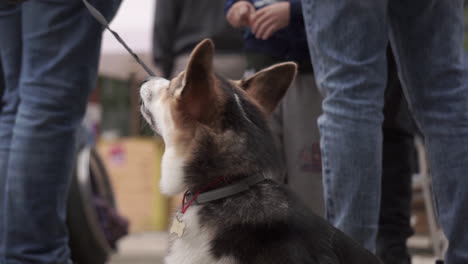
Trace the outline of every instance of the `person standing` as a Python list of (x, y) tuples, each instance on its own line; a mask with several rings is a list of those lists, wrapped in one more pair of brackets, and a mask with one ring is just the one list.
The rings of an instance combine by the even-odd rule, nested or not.
[(379, 216), (382, 158), (382, 131), (384, 92), (387, 80), (387, 64), (386, 49), (389, 39), (393, 48), (401, 81), (411, 109), (425, 140), (433, 178), (434, 193), (438, 211), (439, 221), (449, 241), (449, 245), (445, 259), (448, 264), (468, 263), (468, 238), (464, 231), (468, 218), (468, 141), (468, 90), (463, 55), (463, 0), (396, 1), (378, 0), (336, 0), (326, 1), (302, 0), (307, 35), (318, 86), (325, 92), (322, 115), (318, 122), (320, 129), (327, 216), (332, 223), (370, 250), (375, 252)]
[[(226, 2), (227, 19), (234, 27), (245, 27), (244, 39), (248, 75), (279, 62), (294, 60), (299, 64), (299, 73), (273, 115), (271, 122), (285, 166), (285, 178), (278, 178), (279, 181), (284, 181), (305, 203), (315, 213), (323, 216), (324, 212), (319, 131), (316, 120), (322, 113), (322, 97), (314, 84), (315, 80), (309, 56), (305, 30), (299, 1), (278, 1), (267, 4), (263, 1), (240, 1), (230, 0)], [(394, 59), (388, 59), (388, 80), (385, 92), (385, 121), (382, 127), (384, 135), (383, 145), (384, 159), (382, 173), (382, 206), (380, 211), (377, 255), (387, 264), (411, 262), (406, 244), (408, 237), (412, 235), (410, 219), (412, 160), (414, 151), (413, 140), (414, 129), (412, 119), (407, 108), (406, 100), (402, 96), (401, 85), (397, 75)], [(391, 51), (388, 47), (388, 58), (394, 58)], [(274, 29), (269, 31), (270, 25)], [(272, 25), (271, 20), (277, 23)]]
[[(0, 115), (0, 263), (5, 264), (30, 263), (45, 264), (58, 263), (71, 263), (65, 219), (69, 184), (71, 179), (73, 157), (75, 149), (75, 135), (84, 114), (88, 96), (96, 82), (103, 27), (93, 18), (80, 0), (29, 0), (27, 1), (1, 1), (0, 6), (0, 57), (4, 79), (4, 90)], [(107, 19), (111, 19), (119, 7), (120, 0), (96, 0), (90, 2), (98, 9), (103, 11)]]

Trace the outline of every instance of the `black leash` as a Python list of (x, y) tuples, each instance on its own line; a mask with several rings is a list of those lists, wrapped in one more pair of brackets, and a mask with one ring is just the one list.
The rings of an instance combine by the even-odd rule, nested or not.
[(130, 53), (137, 62), (139, 64), (140, 64), (149, 75), (154, 77), (156, 76), (154, 72), (142, 61), (141, 60), (123, 40), (118, 34), (109, 27), (109, 23), (101, 13), (95, 8), (86, 0), (82, 0), (84, 4), (87, 8), (93, 17), (108, 30), (110, 31), (117, 40), (117, 41), (123, 45), (126, 50)]

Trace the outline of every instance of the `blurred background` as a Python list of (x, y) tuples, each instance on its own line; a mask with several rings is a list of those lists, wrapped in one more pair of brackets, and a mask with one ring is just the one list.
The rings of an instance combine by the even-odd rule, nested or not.
[[(72, 235), (72, 248), (77, 259), (87, 259), (82, 263), (161, 263), (167, 246), (166, 232), (171, 214), (179, 205), (180, 197), (164, 197), (159, 192), (159, 161), (165, 147), (160, 138), (155, 137), (139, 116), (138, 86), (147, 75), (142, 69), (109, 32), (105, 32), (99, 72), (99, 79), (95, 90), (89, 100), (88, 110), (85, 119), (85, 125), (91, 133), (86, 140), (95, 144), (95, 148), (83, 148), (77, 161), (76, 180), (73, 187), (70, 211), (70, 225), (80, 225)], [(413, 194), (411, 222), (415, 232), (408, 242), (415, 264), (434, 263), (435, 257), (443, 247), (443, 241), (433, 215), (429, 189), (430, 175), (424, 169), (424, 160), (418, 173), (413, 176)], [(152, 51), (153, 22), (155, 15), (155, 0), (140, 0), (138, 1), (123, 1), (119, 11), (111, 26), (145, 62), (153, 67), (157, 74), (162, 74), (153, 64)], [(95, 199), (89, 199), (89, 196), (104, 198), (113, 209), (103, 217), (103, 209)], [(83, 238), (83, 230), (88, 230), (91, 235)], [(84, 208), (77, 214), (78, 207)], [(80, 218), (79, 224), (73, 221)], [(86, 248), (85, 244), (94, 245)]]

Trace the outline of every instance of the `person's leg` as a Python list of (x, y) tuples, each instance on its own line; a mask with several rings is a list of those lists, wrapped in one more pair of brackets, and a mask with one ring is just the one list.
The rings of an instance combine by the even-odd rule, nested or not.
[(391, 52), (388, 52), (388, 80), (385, 95), (383, 134), (382, 190), (379, 223), (379, 228), (377, 240), (377, 254), (385, 264), (408, 264), (412, 262), (408, 252), (407, 245), (407, 240), (413, 233), (410, 223), (411, 207), (411, 178), (415, 165), (415, 152), (414, 139), (415, 127), (405, 99), (397, 73), (396, 65)]
[(386, 84), (386, 47), (388, 42), (387, 21), (387, 0), (335, 0), (323, 1), (303, 0), (303, 11), (311, 56), (318, 86), (325, 96), (323, 104), (323, 114), (318, 120), (321, 137), (321, 142), (326, 212), (327, 218), (336, 226), (371, 251), (375, 251), (379, 212), (382, 138), (381, 126), (383, 118), (382, 114), (384, 91)]
[(468, 237), (465, 232), (468, 221), (468, 85), (463, 56), (463, 0), (415, 0), (413, 1), (390, 1), (389, 9), (391, 40), (396, 60), (400, 70), (400, 78), (408, 97), (411, 108), (424, 136), (433, 180), (433, 186), (440, 223), (449, 241), (449, 246), (445, 260), (449, 264), (468, 263)]
[(411, 168), (411, 159), (414, 158), (414, 146), (413, 137), (397, 130), (387, 129), (384, 128), (383, 158), (382, 179), (382, 193), (379, 223), (379, 228), (377, 240), (377, 255), (382, 259), (385, 264), (409, 264), (411, 262), (406, 243), (408, 238), (412, 235), (412, 229), (410, 225), (411, 195), (411, 177), (412, 173)]
[[(23, 47), (21, 75), (19, 86), (20, 102), (13, 132), (7, 169), (6, 198), (6, 210), (5, 264), (34, 263), (63, 264), (69, 261), (67, 230), (65, 223), (66, 203), (72, 166), (72, 158), (75, 147), (75, 132), (81, 121), (85, 108), (88, 94), (95, 84), (102, 28), (87, 11), (80, 0), (68, 0), (42, 1), (26, 1), (22, 7), (22, 25)], [(99, 4), (98, 9), (110, 11), (110, 6), (113, 1), (90, 1)]]
[(0, 73), (1, 77), (0, 84), (2, 87), (0, 94), (0, 263), (4, 263), (4, 240), (5, 231), (4, 218), (6, 214), (5, 208), (6, 174), (6, 169), (12, 134), (17, 107), (19, 101), (18, 92), (18, 85), (21, 63), (21, 9), (20, 5), (13, 5), (0, 2), (0, 9)]
[(284, 157), (287, 174), (287, 184), (305, 203), (314, 213), (323, 216), (324, 212), (323, 189), (321, 173), (320, 137), (317, 124), (317, 118), (322, 114), (321, 107), (322, 98), (315, 85), (310, 85), (315, 83), (314, 75), (311, 73), (299, 73), (283, 99), (281, 103), (282, 109), (281, 117), (282, 121), (282, 133), (283, 145), (282, 149)]

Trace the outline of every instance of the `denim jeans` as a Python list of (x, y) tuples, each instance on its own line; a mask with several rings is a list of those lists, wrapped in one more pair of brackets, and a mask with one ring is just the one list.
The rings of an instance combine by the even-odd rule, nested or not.
[(399, 70), (399, 75), (412, 112), (424, 136), (431, 168), (435, 198), (440, 223), (450, 243), (446, 257), (447, 264), (468, 263), (468, 237), (465, 231), (468, 220), (468, 93), (463, 55), (463, 0), (331, 0), (325, 1), (303, 0), (303, 10), (311, 55), (318, 86), (326, 96), (323, 105), (323, 114), (319, 119), (327, 216), (331, 222), (369, 249), (375, 251), (376, 238), (379, 216), (382, 157), (382, 130), (384, 91), (387, 80), (386, 71), (387, 66), (386, 49), (389, 39), (392, 45)]
[[(31, 0), (18, 5), (0, 4), (0, 56), (4, 80), (4, 90), (0, 115), (0, 264), (51, 263), (69, 263), (70, 255), (65, 220), (68, 189), (73, 164), (72, 160), (75, 147), (75, 135), (84, 113), (88, 95), (95, 85), (102, 33), (102, 28), (87, 11), (80, 0)], [(90, 2), (110, 18), (116, 11), (120, 1), (96, 0)]]

